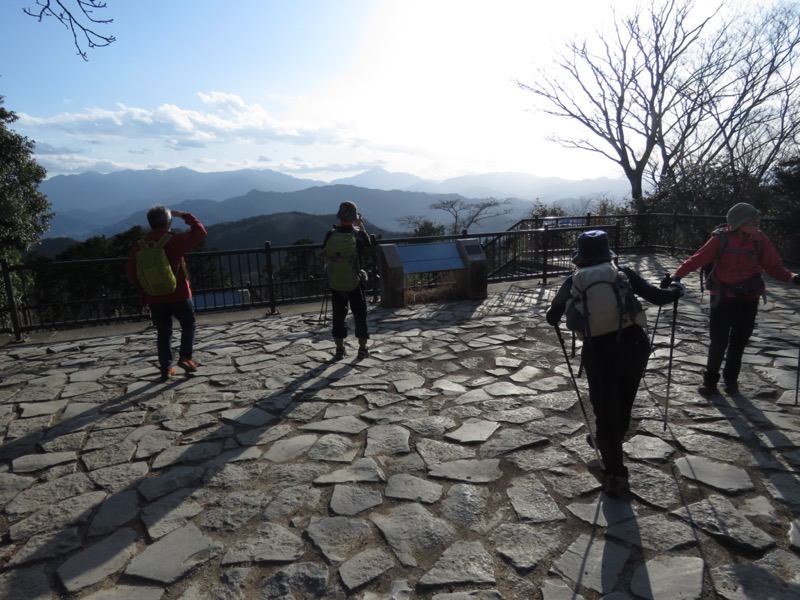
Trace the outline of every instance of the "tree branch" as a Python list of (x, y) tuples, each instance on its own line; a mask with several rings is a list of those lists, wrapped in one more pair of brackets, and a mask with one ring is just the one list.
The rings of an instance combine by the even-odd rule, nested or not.
[[(106, 2), (102, 0), (35, 0), (35, 8), (23, 8), (24, 13), (35, 18), (40, 22), (47, 17), (53, 17), (71, 31), (74, 45), (83, 60), (88, 62), (88, 56), (81, 44), (85, 44), (89, 49), (108, 46), (116, 40), (113, 35), (103, 36), (92, 27), (96, 25), (105, 25), (113, 23), (113, 19), (101, 19), (94, 16), (95, 11), (107, 8)], [(66, 5), (70, 2), (74, 3), (72, 10)]]

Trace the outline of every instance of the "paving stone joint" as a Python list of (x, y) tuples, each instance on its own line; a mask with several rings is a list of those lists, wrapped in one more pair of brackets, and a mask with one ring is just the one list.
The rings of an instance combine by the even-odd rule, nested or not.
[[(672, 311), (660, 312), (648, 369), (634, 408), (634, 424), (624, 447), (632, 491), (617, 500), (602, 493), (594, 451), (586, 442), (587, 428), (559, 341), (542, 316), (559, 282), (528, 281), (491, 287), (488, 299), (387, 309), (369, 306), (370, 357), (358, 359), (352, 337), (346, 358), (334, 362), (329, 317), (316, 306), (296, 307), (281, 314), (242, 318), (230, 314), (200, 320), (195, 358), (199, 371), (162, 382), (155, 367), (155, 331), (142, 325), (50, 334), (0, 346), (0, 598), (7, 600), (258, 600), (294, 598), (405, 600), (652, 598), (656, 599), (767, 598), (779, 600), (800, 598), (800, 409), (797, 405), (798, 329), (797, 290), (772, 281), (747, 353), (738, 393), (703, 397), (696, 391), (707, 350), (707, 302), (692, 279), (678, 312), (671, 380), (667, 382)], [(667, 257), (645, 256), (627, 261), (654, 282), (678, 264)], [(577, 385), (589, 415), (587, 382), (579, 376)], [(571, 358), (573, 370), (580, 373), (578, 353)], [(657, 309), (649, 307), (650, 325), (656, 322)]]

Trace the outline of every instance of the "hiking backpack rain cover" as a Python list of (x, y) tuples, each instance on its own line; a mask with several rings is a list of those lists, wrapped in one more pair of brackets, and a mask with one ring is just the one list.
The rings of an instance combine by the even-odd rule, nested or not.
[(361, 278), (357, 248), (357, 242), (354, 234), (335, 230), (329, 237), (322, 252), (326, 260), (325, 268), (327, 283), (333, 291), (350, 292), (356, 289), (361, 282)]
[(626, 274), (611, 263), (607, 263), (581, 268), (573, 275), (571, 292), (572, 296), (568, 301), (565, 315), (567, 328), (575, 332), (580, 339), (590, 341), (593, 336), (598, 336), (617, 331), (634, 324), (646, 327), (646, 316), (641, 304), (636, 297)]
[(177, 284), (176, 276), (163, 249), (164, 245), (171, 239), (171, 235), (165, 234), (156, 242), (148, 242), (143, 239), (139, 241), (140, 248), (135, 255), (137, 280), (147, 294), (151, 296), (158, 296), (171, 294), (175, 291)]

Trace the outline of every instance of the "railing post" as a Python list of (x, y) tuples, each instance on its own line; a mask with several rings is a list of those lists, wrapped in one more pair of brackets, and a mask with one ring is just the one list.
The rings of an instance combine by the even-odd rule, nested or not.
[(542, 284), (547, 285), (548, 260), (548, 256), (549, 236), (547, 229), (547, 223), (544, 221), (541, 235), (542, 239), (542, 260), (543, 264), (542, 271)]
[(676, 234), (678, 219), (678, 213), (677, 209), (673, 210), (671, 227), (670, 242), (670, 256), (675, 256), (675, 244)]
[(273, 264), (271, 252), (271, 243), (268, 241), (265, 242), (266, 266), (267, 274), (267, 283), (269, 300), (270, 312), (274, 315), (277, 311), (276, 307), (273, 270)]
[(0, 268), (2, 271), (2, 275), (6, 293), (13, 333), (16, 341), (23, 341), (16, 301), (15, 299), (11, 280), (9, 264), (6, 259), (0, 259)]
[[(621, 222), (618, 218), (614, 225), (614, 246), (618, 255), (619, 255), (620, 250), (621, 234)], [(614, 262), (618, 265), (618, 256)]]

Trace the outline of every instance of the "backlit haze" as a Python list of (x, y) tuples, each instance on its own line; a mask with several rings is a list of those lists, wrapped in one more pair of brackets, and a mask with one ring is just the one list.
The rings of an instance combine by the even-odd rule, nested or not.
[[(52, 175), (90, 171), (184, 167), (200, 171), (224, 171), (244, 168), (271, 169), (295, 176), (329, 181), (377, 167), (436, 180), (470, 173), (517, 172), (577, 179), (623, 175), (615, 164), (590, 153), (566, 149), (545, 140), (548, 133), (569, 131), (570, 123), (532, 112), (533, 95), (518, 88), (515, 80), (530, 81), (538, 65), (546, 68), (567, 39), (609, 27), (612, 11), (604, 1), (582, 0), (566, 3), (542, 3), (531, 0), (296, 0), (111, 1), (97, 16), (115, 21), (94, 28), (117, 39), (110, 47), (88, 50), (88, 63), (77, 57), (70, 33), (53, 18), (41, 23), (21, 12), (34, 0), (3, 0), (0, 6), (0, 95), (5, 96), (4, 106), (21, 117), (11, 128), (37, 142), (36, 158)], [(614, 2), (617, 11), (626, 12), (631, 1)]]

